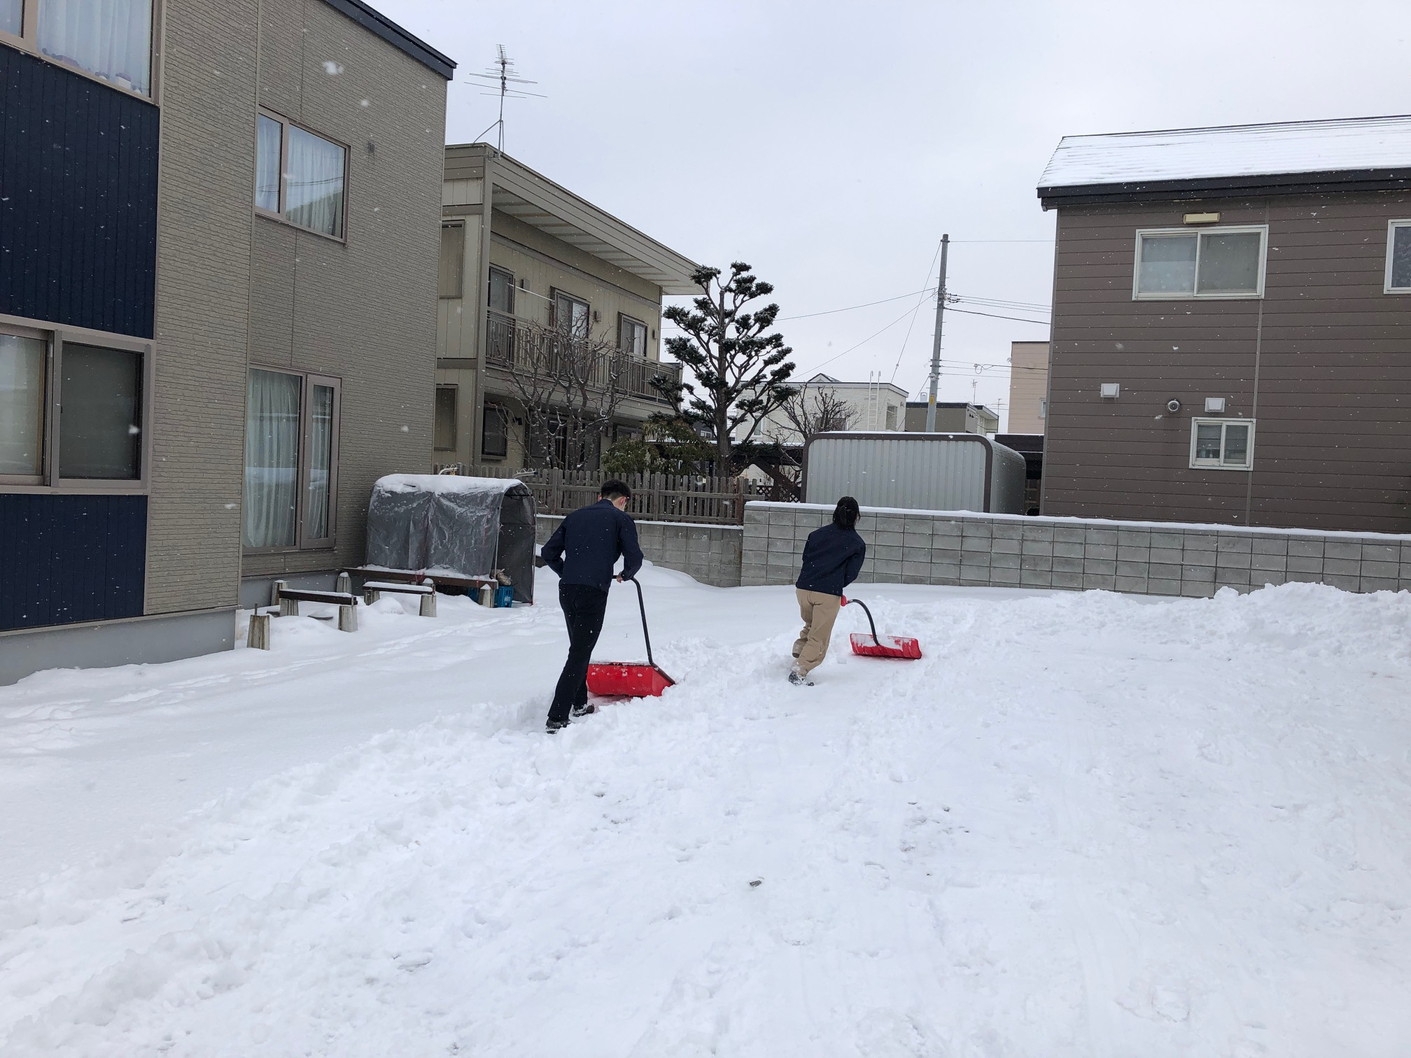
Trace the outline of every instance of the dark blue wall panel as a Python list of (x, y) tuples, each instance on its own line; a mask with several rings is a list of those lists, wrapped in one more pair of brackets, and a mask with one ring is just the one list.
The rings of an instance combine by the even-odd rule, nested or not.
[(83, 496), (52, 494), (0, 494), (0, 629), (27, 628), (139, 616), (143, 609), (147, 500), (145, 496)]
[(148, 338), (153, 337), (159, 125), (159, 111), (152, 104), (0, 44), (0, 313)]

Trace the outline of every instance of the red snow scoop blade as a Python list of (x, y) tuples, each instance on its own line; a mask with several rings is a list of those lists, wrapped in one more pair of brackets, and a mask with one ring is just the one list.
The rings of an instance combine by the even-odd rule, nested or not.
[(872, 635), (864, 633), (851, 633), (850, 640), (852, 651), (856, 654), (864, 656), (906, 659), (919, 659), (922, 655), (918, 639), (908, 637), (881, 636), (874, 639)]
[(648, 663), (608, 662), (590, 663), (586, 678), (587, 691), (605, 697), (639, 697), (658, 696), (668, 687), (676, 682), (652, 661), (651, 647), (640, 583), (632, 579), (637, 590)]
[(586, 680), (589, 692), (600, 697), (636, 697), (659, 696), (667, 687), (675, 685), (675, 680), (654, 664), (611, 662), (590, 663)]
[(841, 605), (855, 604), (862, 607), (866, 615), (871, 630), (870, 634), (854, 633), (850, 635), (851, 648), (855, 654), (865, 656), (904, 659), (918, 659), (922, 656), (919, 641), (912, 637), (878, 636), (870, 610), (861, 600), (843, 597)]

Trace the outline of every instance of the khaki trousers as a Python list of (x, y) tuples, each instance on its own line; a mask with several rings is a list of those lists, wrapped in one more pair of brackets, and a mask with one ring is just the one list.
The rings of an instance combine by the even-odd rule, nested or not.
[(805, 675), (818, 666), (826, 656), (834, 623), (841, 607), (841, 600), (839, 596), (819, 592), (796, 589), (803, 626), (793, 646), (792, 652), (796, 660), (795, 667), (800, 673)]

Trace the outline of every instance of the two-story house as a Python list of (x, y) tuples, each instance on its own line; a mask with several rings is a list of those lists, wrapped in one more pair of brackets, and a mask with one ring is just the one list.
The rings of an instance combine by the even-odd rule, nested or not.
[[(595, 466), (603, 446), (618, 437), (637, 436), (649, 415), (669, 407), (651, 383), (655, 375), (679, 380), (680, 365), (659, 360), (662, 296), (700, 294), (690, 277), (696, 264), (484, 142), (446, 147), (442, 209), (434, 461), (437, 465), (495, 463), (518, 467), (544, 461)], [(569, 452), (563, 434), (554, 408), (602, 414), (602, 429), (592, 428), (589, 451)]]
[(1042, 506), (1043, 514), (1339, 530), (1411, 532), (1411, 116), (1064, 137), (1042, 176), (1037, 192), (1044, 208), (1057, 212), (1055, 279)]
[(363, 517), (373, 480), (384, 472), (424, 468), (432, 418), (427, 396), (434, 379), (436, 270), (446, 85), (455, 64), (359, 0), (274, 5), (248, 0), (0, 0), (0, 683), (43, 668), (159, 661), (229, 648), (241, 602), (267, 602), (270, 578), (322, 578), (363, 559)]

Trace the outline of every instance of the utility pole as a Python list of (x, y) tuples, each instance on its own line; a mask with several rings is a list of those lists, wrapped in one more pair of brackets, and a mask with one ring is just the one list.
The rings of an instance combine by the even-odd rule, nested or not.
[(948, 244), (949, 234), (943, 234), (942, 238), (936, 314), (929, 391), (929, 398), (925, 423), (926, 432), (935, 432), (938, 381), (940, 370), (943, 313), (946, 296), (945, 284), (946, 280)]

